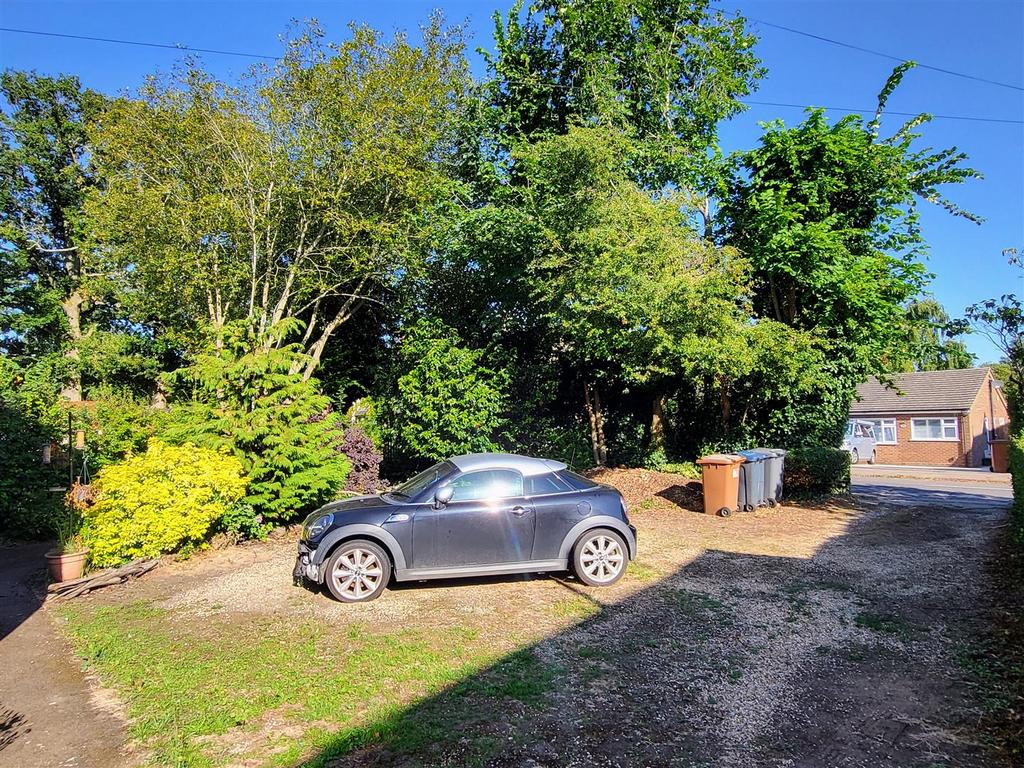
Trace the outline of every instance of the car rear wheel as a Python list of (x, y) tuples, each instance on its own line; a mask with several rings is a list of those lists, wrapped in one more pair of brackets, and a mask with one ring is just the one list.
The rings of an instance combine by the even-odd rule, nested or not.
[(381, 547), (372, 542), (364, 540), (354, 540), (343, 543), (327, 558), (324, 581), (332, 596), (341, 602), (365, 602), (379, 597), (390, 580), (391, 566), (388, 556)]
[(628, 561), (628, 550), (625, 542), (620, 535), (609, 530), (601, 529), (588, 532), (580, 539), (574, 549), (573, 560), (574, 570), (578, 578), (586, 584), (593, 586), (607, 586), (619, 580), (625, 572)]
[(868, 461), (869, 464), (875, 464), (876, 462), (877, 457), (876, 452), (873, 451)]

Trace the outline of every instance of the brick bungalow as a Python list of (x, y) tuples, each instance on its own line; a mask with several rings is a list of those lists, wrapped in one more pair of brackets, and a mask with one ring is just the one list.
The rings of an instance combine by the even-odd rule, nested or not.
[(989, 367), (957, 370), (921, 372), (894, 375), (894, 387), (888, 387), (873, 378), (858, 387), (857, 398), (851, 406), (850, 419), (873, 421), (877, 440), (876, 462), (885, 464), (978, 467), (991, 463), (990, 440), (1007, 437), (1009, 417), (1007, 406), (1000, 382), (994, 378)]

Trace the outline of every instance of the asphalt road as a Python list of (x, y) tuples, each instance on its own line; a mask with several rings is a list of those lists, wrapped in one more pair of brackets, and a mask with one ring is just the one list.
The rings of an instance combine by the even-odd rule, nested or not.
[(870, 503), (904, 504), (910, 506), (928, 505), (973, 510), (991, 509), (995, 506), (1008, 506), (1012, 498), (1012, 489), (1006, 484), (965, 481), (949, 481), (938, 478), (915, 477), (911, 478), (874, 475), (868, 475), (857, 472), (852, 476), (851, 491), (863, 501)]

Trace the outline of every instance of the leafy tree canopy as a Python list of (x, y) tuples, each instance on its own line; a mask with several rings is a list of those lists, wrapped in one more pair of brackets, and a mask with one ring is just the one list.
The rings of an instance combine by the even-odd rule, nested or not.
[(380, 302), (400, 278), (417, 269), (417, 241), (424, 213), (450, 193), (443, 167), (454, 111), (466, 78), (460, 38), (437, 18), (423, 32), (423, 45), (415, 46), (401, 34), (388, 42), (366, 27), (353, 27), (350, 39), (336, 46), (325, 44), (316, 25), (291, 41), (285, 58), (272, 68), (258, 67), (238, 86), (217, 82), (193, 65), (170, 81), (151, 79), (137, 99), (118, 101), (93, 132), (97, 170), (105, 183), (90, 199), (88, 209), (94, 234), (120, 276), (122, 295), (134, 318), (158, 330), (174, 329), (190, 351), (202, 350), (229, 323), (241, 321), (253, 337), (272, 338), (265, 332), (289, 317), (302, 320), (300, 331), (275, 343), (300, 342), (307, 355), (302, 375), (312, 377), (333, 334), (366, 302)]

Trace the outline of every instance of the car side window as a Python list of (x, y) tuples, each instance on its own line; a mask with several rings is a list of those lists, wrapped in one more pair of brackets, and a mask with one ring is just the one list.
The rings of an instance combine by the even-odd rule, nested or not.
[(522, 474), (513, 470), (484, 470), (461, 475), (448, 483), (454, 490), (453, 501), (486, 500), (519, 497), (523, 496), (524, 484)]
[(589, 490), (597, 487), (597, 484), (587, 478), (568, 469), (560, 471), (559, 476), (575, 490)]
[(548, 474), (532, 476), (526, 478), (526, 496), (533, 496), (557, 493), (563, 493), (573, 490), (570, 486), (553, 473)]

